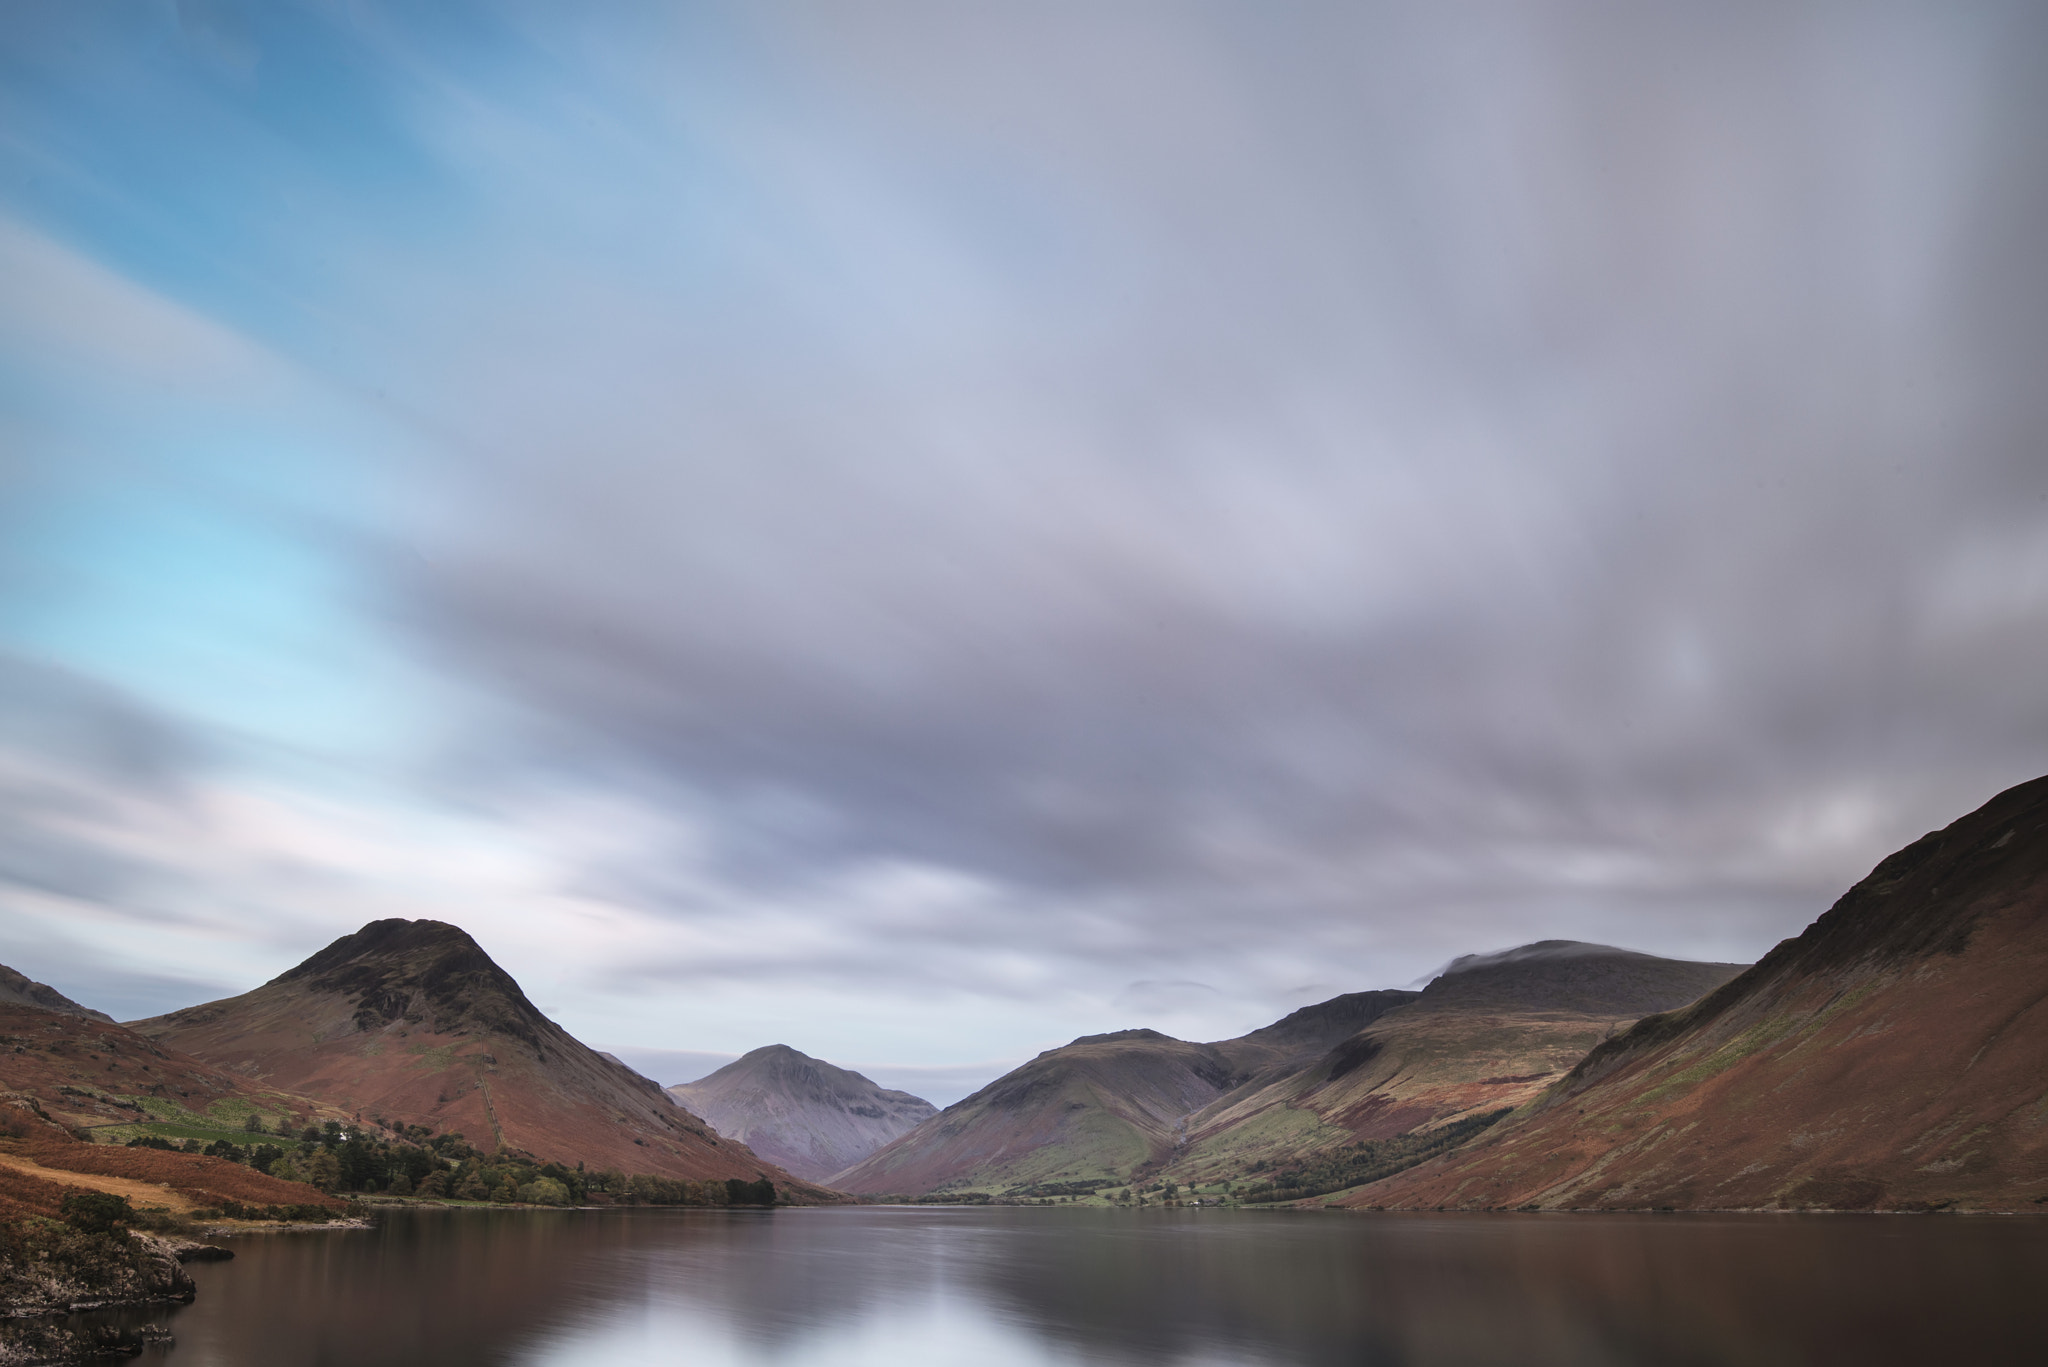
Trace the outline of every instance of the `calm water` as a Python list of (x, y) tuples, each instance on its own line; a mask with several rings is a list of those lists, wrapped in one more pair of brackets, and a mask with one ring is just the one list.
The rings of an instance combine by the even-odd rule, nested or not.
[(178, 1344), (146, 1358), (181, 1367), (378, 1367), (382, 1364), (701, 1364), (971, 1364), (976, 1367), (1088, 1364), (1855, 1364), (2048, 1362), (2048, 1221), (1919, 1217), (1466, 1216), (869, 1208), (783, 1211), (435, 1212), (399, 1214), (375, 1232), (283, 1234), (235, 1238), (236, 1262), (194, 1266), (200, 1300), (168, 1316)]

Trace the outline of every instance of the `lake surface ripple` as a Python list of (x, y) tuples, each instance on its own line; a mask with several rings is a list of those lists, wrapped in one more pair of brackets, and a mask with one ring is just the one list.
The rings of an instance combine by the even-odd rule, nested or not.
[(963, 1364), (1028, 1367), (1050, 1364), (1573, 1364), (1777, 1364), (2036, 1363), (2048, 1356), (2048, 1220), (1987, 1218), (1458, 1215), (870, 1207), (765, 1211), (397, 1212), (374, 1231), (234, 1237), (235, 1262), (194, 1266), (200, 1300), (165, 1317), (178, 1343), (149, 1355), (178, 1367), (641, 1364)]

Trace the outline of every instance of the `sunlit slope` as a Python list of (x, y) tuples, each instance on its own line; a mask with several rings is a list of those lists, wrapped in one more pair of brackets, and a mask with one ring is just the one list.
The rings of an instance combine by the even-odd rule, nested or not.
[(1674, 960), (1576, 941), (1545, 941), (1501, 954), (1457, 960), (1412, 1002), (1385, 1014), (1307, 1065), (1223, 1097), (1189, 1120), (1187, 1142), (1171, 1171), (1185, 1180), (1205, 1181), (1292, 1162), (1364, 1139), (1382, 1139), (1523, 1103), (1564, 1074), (1592, 1048), (1645, 1015), (1689, 1003), (1741, 972), (1743, 966)]
[(1753, 968), (1690, 1008), (1648, 1019), (1601, 1047), (1521, 1113), (1454, 1154), (1364, 1188), (1350, 1203), (1394, 1207), (1985, 1209), (2048, 1209), (2048, 806), (2048, 778), (2023, 785), (1888, 858), (1798, 938), (1782, 943)]
[(665, 1089), (677, 1102), (705, 1120), (723, 1137), (743, 1142), (759, 1156), (800, 1177), (822, 1182), (938, 1113), (931, 1103), (905, 1092), (882, 1088), (862, 1075), (818, 1060), (782, 1044), (752, 1051), (701, 1080)]
[(854, 1192), (920, 1194), (936, 1191), (999, 1191), (1052, 1182), (1126, 1183), (1168, 1164), (1185, 1138), (1185, 1118), (1229, 1092), (1296, 1067), (1379, 1015), (1414, 998), (1414, 992), (1353, 993), (1305, 1008), (1248, 1036), (1213, 1044), (1190, 1043), (1144, 1029), (1083, 1037), (1059, 1049), (1050, 1050), (924, 1123), (867, 1159), (832, 1177), (830, 1185)]
[(788, 1179), (736, 1141), (720, 1140), (651, 1081), (580, 1043), (530, 1004), (516, 982), (458, 927), (434, 921), (383, 920), (335, 942), (297, 967), (246, 994), (133, 1023), (136, 1030), (221, 1068), (361, 1114), (457, 1132), (485, 1152), (502, 1147), (555, 1161), (684, 1178)]

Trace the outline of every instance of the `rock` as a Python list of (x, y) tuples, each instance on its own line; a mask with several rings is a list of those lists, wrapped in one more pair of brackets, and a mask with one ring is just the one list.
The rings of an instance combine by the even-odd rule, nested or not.
[(181, 1263), (221, 1261), (233, 1259), (236, 1255), (233, 1250), (193, 1240), (180, 1239), (167, 1241), (174, 1257)]

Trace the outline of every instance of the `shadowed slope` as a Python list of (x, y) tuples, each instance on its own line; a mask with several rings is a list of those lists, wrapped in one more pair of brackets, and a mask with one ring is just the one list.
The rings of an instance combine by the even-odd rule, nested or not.
[(32, 981), (18, 971), (0, 964), (0, 1005), (21, 1005), (37, 1007), (111, 1023), (112, 1017), (77, 1003), (45, 984)]
[(534, 1008), (514, 981), (464, 931), (441, 922), (386, 920), (372, 923), (249, 993), (135, 1023), (135, 1029), (220, 1067), (334, 1104), (352, 1113), (457, 1131), (484, 1151), (502, 1147), (550, 1160), (690, 1179), (770, 1177), (782, 1186), (788, 1179), (737, 1142), (720, 1140), (650, 1080), (587, 1048)]
[(1594, 1051), (1526, 1111), (1450, 1156), (1364, 1188), (1346, 1203), (1398, 1207), (1429, 1206), (1920, 1209), (1934, 1207), (2039, 1208), (2048, 1195), (2048, 904), (2048, 778), (2008, 790), (1977, 811), (1886, 859), (1800, 936), (1782, 943), (1754, 967), (1691, 1007), (1648, 1019)]
[(782, 1044), (754, 1050), (696, 1082), (666, 1088), (676, 1101), (704, 1119), (722, 1136), (745, 1143), (759, 1156), (800, 1177), (823, 1182), (938, 1112), (930, 1103), (905, 1092), (881, 1088), (866, 1077), (816, 1059)]

